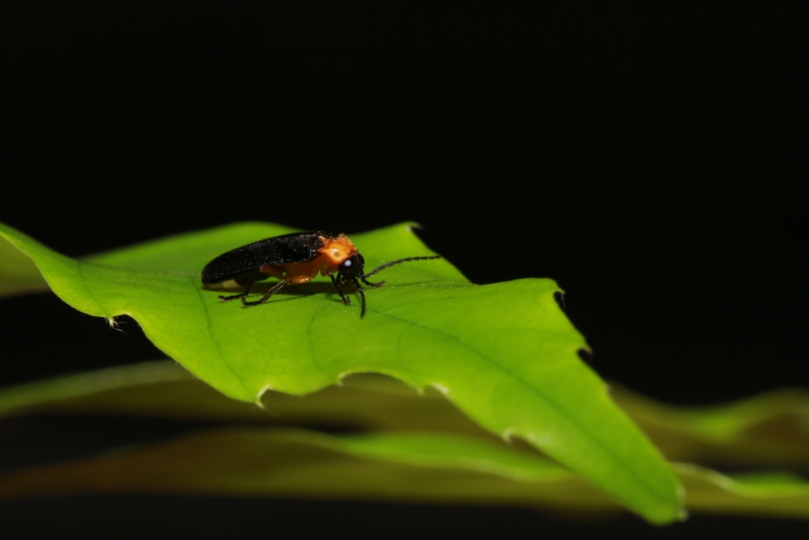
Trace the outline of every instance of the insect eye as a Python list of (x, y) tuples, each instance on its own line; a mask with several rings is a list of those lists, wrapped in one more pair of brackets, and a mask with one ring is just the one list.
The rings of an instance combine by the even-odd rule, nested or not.
[(362, 261), (359, 257), (359, 255), (355, 255), (345, 260), (341, 263), (341, 269), (344, 274), (349, 276), (358, 275), (362, 273), (363, 266)]
[(351, 259), (347, 259), (341, 264), (343, 272), (347, 275), (353, 275), (356, 269), (354, 267), (354, 263)]

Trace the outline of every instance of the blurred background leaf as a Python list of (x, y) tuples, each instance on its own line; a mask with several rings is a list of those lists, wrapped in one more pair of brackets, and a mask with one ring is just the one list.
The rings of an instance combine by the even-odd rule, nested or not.
[[(154, 444), (112, 449), (77, 460), (44, 464), (8, 471), (0, 478), (0, 499), (85, 493), (168, 493), (406, 501), (457, 504), (512, 505), (598, 514), (619, 512), (621, 508), (591, 485), (519, 440), (503, 441), (471, 422), (438, 392), (430, 389), (420, 392), (380, 375), (355, 375), (313, 394), (298, 397), (275, 392), (264, 394), (264, 409), (230, 400), (194, 378), (173, 362), (154, 362), (71, 376), (8, 389), (0, 393), (0, 416), (57, 414), (70, 416), (91, 414), (224, 421), (230, 424), (204, 428)], [(658, 443), (665, 454), (683, 452), (678, 436), (711, 453), (691, 452), (692, 457), (704, 457), (718, 463), (738, 463), (741, 454), (749, 466), (771, 468), (774, 463), (788, 463), (797, 450), (807, 448), (805, 432), (802, 442), (793, 437), (794, 448), (782, 440), (783, 455), (747, 452), (749, 429), (769, 423), (786, 414), (806, 415), (807, 396), (774, 394), (697, 412), (666, 406), (624, 391), (615, 396), (652, 433), (667, 433)], [(809, 483), (789, 472), (723, 474), (701, 466), (678, 463), (674, 467), (685, 486), (689, 512), (809, 518)], [(713, 446), (717, 434), (694, 426), (733, 421), (738, 427), (734, 445)], [(688, 421), (670, 421), (678, 416)]]

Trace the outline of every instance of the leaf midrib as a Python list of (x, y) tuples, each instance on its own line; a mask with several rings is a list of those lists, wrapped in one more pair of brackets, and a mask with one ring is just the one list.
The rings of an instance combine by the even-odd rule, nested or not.
[(502, 372), (507, 376), (526, 388), (540, 399), (545, 401), (550, 407), (554, 409), (563, 417), (567, 419), (588, 439), (616, 464), (618, 468), (628, 473), (635, 480), (637, 484), (643, 486), (645, 491), (652, 494), (656, 499), (668, 506), (668, 498), (653, 488), (653, 484), (648, 484), (641, 475), (637, 474), (633, 468), (625, 466), (623, 460), (617, 458), (602, 441), (583, 428), (575, 416), (571, 416), (567, 411), (538, 388), (528, 383), (498, 362), (463, 341), (457, 337), (439, 330), (422, 325), (404, 318), (392, 315), (388, 312), (376, 312), (382, 315), (389, 317), (406, 324), (438, 334), (445, 338), (456, 342)]

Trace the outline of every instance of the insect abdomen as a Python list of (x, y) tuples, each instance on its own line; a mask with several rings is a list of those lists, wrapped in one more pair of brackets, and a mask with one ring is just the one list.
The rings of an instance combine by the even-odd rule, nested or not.
[(203, 284), (219, 283), (245, 274), (250, 271), (258, 271), (261, 267), (306, 262), (318, 256), (318, 249), (323, 246), (322, 238), (329, 238), (333, 236), (327, 233), (318, 232), (290, 233), (289, 234), (262, 240), (234, 249), (215, 258), (203, 269), (201, 277)]

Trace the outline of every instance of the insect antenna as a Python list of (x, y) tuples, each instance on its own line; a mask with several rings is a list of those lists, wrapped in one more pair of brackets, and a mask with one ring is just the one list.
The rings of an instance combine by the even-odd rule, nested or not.
[(409, 257), (400, 259), (384, 264), (369, 272), (361, 276), (360, 277), (364, 280), (366, 278), (371, 276), (384, 269), (389, 267), (400, 263), (418, 260), (422, 260), (437, 259), (442, 258), (436, 254), (435, 256), (425, 256)]
[(442, 257), (435, 255), (437, 256), (425, 256), (409, 257), (400, 259), (384, 264), (369, 272), (358, 276), (352, 276), (355, 285), (359, 294), (360, 294), (362, 303), (361, 318), (364, 316), (365, 310), (365, 293), (358, 280), (360, 280), (367, 285), (373, 287), (377, 287), (383, 285), (384, 281), (374, 283), (366, 280), (367, 277), (371, 276), (384, 269), (397, 264), (405, 262), (419, 260), (438, 259)]

